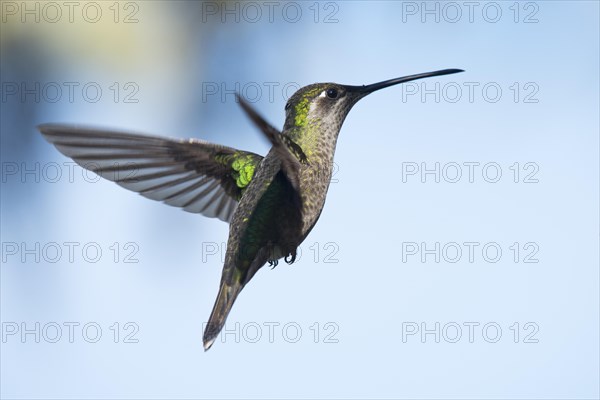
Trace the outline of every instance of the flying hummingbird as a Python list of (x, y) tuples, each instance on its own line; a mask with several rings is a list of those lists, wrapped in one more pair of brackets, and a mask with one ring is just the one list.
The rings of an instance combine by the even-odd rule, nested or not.
[(204, 350), (210, 348), (223, 327), (228, 314), (240, 292), (260, 268), (268, 262), (274, 266), (282, 256), (289, 264), (294, 262), (297, 249), (315, 225), (323, 208), (331, 177), (336, 142), (345, 117), (358, 101), (374, 91), (398, 84), (423, 78), (458, 73), (461, 69), (446, 69), (397, 78), (369, 85), (353, 86), (330, 83), (317, 83), (301, 88), (290, 98), (285, 107), (286, 117), (283, 130), (279, 131), (268, 123), (241, 97), (237, 97), (242, 108), (273, 145), (266, 157), (196, 139), (183, 140), (93, 129), (69, 125), (45, 124), (38, 127), (46, 139), (60, 151), (86, 169), (148, 198), (162, 201), (190, 212), (218, 218), (230, 223), (227, 251), (218, 295), (203, 336)]

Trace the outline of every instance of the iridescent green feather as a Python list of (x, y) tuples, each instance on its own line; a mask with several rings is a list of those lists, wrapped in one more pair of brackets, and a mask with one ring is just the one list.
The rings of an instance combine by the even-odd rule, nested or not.
[(236, 181), (236, 185), (241, 189), (245, 188), (249, 184), (252, 179), (257, 165), (256, 158), (251, 155), (242, 153), (236, 153), (232, 156), (233, 160), (231, 166), (235, 172), (233, 175)]
[(222, 165), (230, 169), (229, 175), (231, 178), (237, 189), (236, 199), (239, 200), (254, 176), (255, 171), (263, 158), (254, 154), (241, 151), (239, 151), (232, 154), (218, 154), (213, 158)]
[(323, 88), (319, 86), (310, 90), (303, 94), (302, 99), (296, 104), (295, 109), (295, 119), (294, 119), (296, 127), (305, 127), (307, 123), (307, 117), (310, 109), (310, 105), (313, 98), (323, 90)]

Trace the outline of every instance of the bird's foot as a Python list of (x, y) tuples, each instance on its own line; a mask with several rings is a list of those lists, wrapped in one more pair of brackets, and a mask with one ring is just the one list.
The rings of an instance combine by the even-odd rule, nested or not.
[(296, 259), (296, 251), (295, 251), (285, 256), (285, 258), (284, 259), (287, 264), (290, 265), (294, 263)]
[(269, 261), (269, 267), (270, 265), (271, 269), (274, 269), (278, 264), (278, 260), (277, 259), (273, 260), (269, 260), (268, 263)]

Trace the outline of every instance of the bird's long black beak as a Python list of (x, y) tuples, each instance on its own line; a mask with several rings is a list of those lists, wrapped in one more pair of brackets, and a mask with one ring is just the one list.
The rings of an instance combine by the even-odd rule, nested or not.
[(375, 91), (395, 85), (411, 81), (429, 77), (445, 75), (463, 72), (465, 70), (457, 69), (445, 69), (441, 70), (417, 74), (402, 77), (388, 80), (368, 85), (358, 86), (346, 86), (346, 88), (349, 92), (353, 92), (362, 97)]

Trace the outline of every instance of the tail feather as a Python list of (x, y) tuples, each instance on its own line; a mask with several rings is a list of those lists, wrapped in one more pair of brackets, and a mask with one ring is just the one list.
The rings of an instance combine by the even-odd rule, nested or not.
[(239, 294), (248, 282), (252, 279), (255, 274), (266, 262), (269, 258), (270, 251), (266, 248), (262, 248), (255, 256), (252, 262), (245, 273), (243, 273), (235, 267), (232, 261), (233, 257), (230, 252), (231, 259), (226, 259), (218, 295), (204, 332), (203, 338), (204, 348), (206, 352), (213, 344), (223, 327), (230, 311), (235, 301)]
[(204, 350), (207, 351), (212, 345), (222, 329), (225, 323), (227, 317), (237, 297), (243, 288), (243, 285), (236, 281), (229, 284), (222, 282), (219, 292), (203, 336)]

